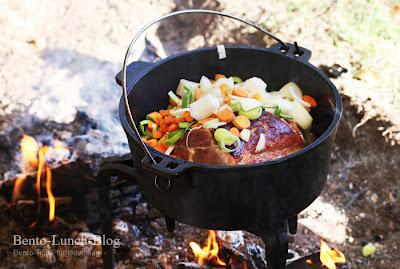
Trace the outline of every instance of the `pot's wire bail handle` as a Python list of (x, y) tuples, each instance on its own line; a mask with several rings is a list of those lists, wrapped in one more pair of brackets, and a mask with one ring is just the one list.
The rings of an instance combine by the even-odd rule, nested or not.
[(288, 50), (288, 45), (277, 37), (272, 34), (268, 31), (254, 23), (244, 19), (225, 13), (217, 11), (210, 10), (196, 9), (190, 9), (186, 10), (182, 10), (170, 13), (160, 17), (148, 23), (141, 28), (132, 39), (126, 52), (123, 64), (122, 73), (122, 91), (123, 97), (127, 118), (130, 125), (133, 129), (136, 135), (140, 141), (140, 145), (143, 150), (153, 163), (158, 164), (141, 138), (140, 133), (135, 123), (129, 103), (127, 89), (127, 83), (126, 79), (127, 75), (127, 69), (128, 59), (131, 53), (132, 48), (140, 37), (148, 28), (157, 23), (168, 18), (184, 14), (189, 14), (193, 13), (202, 14), (218, 15), (224, 17), (236, 20), (254, 28), (262, 32), (266, 35), (275, 40), (280, 44), (280, 50)]

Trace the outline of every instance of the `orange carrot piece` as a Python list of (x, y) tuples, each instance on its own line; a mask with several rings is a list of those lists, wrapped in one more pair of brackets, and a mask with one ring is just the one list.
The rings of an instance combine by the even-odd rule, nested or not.
[(160, 121), (160, 132), (164, 134), (167, 133), (168, 129), (168, 125), (166, 119), (164, 119)]
[(168, 147), (169, 146), (167, 146), (164, 144), (157, 144), (154, 148), (159, 151), (163, 153), (165, 153), (165, 152)]
[(174, 123), (177, 123), (177, 121), (176, 117), (172, 116), (167, 116), (165, 119), (167, 125), (170, 125)]
[(149, 120), (148, 127), (149, 131), (152, 132), (156, 130), (157, 128), (157, 124), (152, 121)]
[(195, 91), (195, 100), (199, 100), (201, 98), (202, 92), (200, 88), (197, 88)]
[(226, 97), (225, 97), (223, 101), (224, 101), (225, 104), (229, 104), (232, 100), (233, 99), (229, 96), (228, 96)]
[(163, 135), (161, 131), (156, 131), (158, 130), (152, 132), (152, 137), (156, 139), (160, 139), (162, 136)]
[(201, 124), (201, 125), (211, 120), (216, 119), (214, 117), (210, 117), (199, 121), (197, 122)]
[(248, 97), (249, 95), (249, 94), (246, 90), (236, 87), (234, 87), (233, 90), (232, 95), (240, 97)]
[(177, 118), (176, 121), (177, 123), (181, 123), (186, 121), (185, 117), (180, 117), (182, 118)]
[(234, 127), (232, 127), (229, 131), (229, 132), (238, 137), (240, 136), (240, 132), (238, 128)]
[(163, 118), (169, 115), (170, 115), (169, 110), (160, 110), (160, 114), (162, 117)]
[(153, 121), (157, 124), (159, 124), (160, 120), (161, 122), (162, 117), (160, 113), (158, 112), (152, 112), (148, 114), (148, 118)]
[(221, 74), (215, 74), (215, 78), (214, 76), (215, 80), (217, 80), (221, 78), (225, 78), (225, 75)]
[(176, 106), (178, 104), (170, 98), (169, 97), (169, 102), (172, 106)]
[(189, 111), (185, 111), (183, 115), (184, 115), (185, 121), (190, 122), (192, 122), (194, 120), (191, 116)]
[(224, 83), (220, 85), (220, 89), (222, 94), (225, 96), (228, 94), (228, 85)]
[(190, 127), (193, 128), (194, 128), (198, 127), (202, 125), (202, 123), (198, 122), (194, 124)]
[(176, 123), (171, 124), (168, 128), (168, 132), (172, 132), (179, 129), (179, 125)]
[(152, 139), (148, 140), (147, 144), (152, 147), (156, 147), (158, 144), (157, 140), (155, 139)]
[(308, 95), (304, 95), (302, 99), (306, 102), (310, 104), (312, 108), (313, 107), (317, 107), (317, 105), (318, 105), (316, 100), (312, 97)]
[(227, 108), (224, 109), (218, 112), (217, 116), (219, 120), (225, 122), (229, 123), (230, 122), (234, 119), (235, 115), (234, 115), (233, 111)]

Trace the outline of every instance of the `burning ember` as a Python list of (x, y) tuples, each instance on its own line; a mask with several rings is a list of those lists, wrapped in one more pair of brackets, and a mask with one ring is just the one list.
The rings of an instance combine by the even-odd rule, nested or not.
[(344, 254), (336, 248), (332, 249), (322, 240), (321, 239), (320, 254), (320, 259), (321, 263), (329, 269), (336, 269), (336, 263), (345, 263), (346, 260)]
[(194, 242), (190, 242), (190, 246), (195, 256), (197, 257), (198, 261), (197, 261), (200, 266), (202, 266), (209, 262), (216, 265), (224, 266), (227, 264), (221, 260), (218, 256), (219, 251), (219, 247), (216, 238), (216, 232), (211, 230), (210, 229), (208, 236), (206, 245), (202, 248), (198, 244)]
[(52, 176), (51, 167), (57, 164), (69, 161), (71, 156), (70, 152), (60, 141), (55, 141), (52, 146), (44, 145), (40, 145), (32, 136), (24, 135), (20, 143), (22, 160), (22, 174), (17, 179), (14, 186), (13, 195), (13, 201), (18, 200), (23, 182), (28, 174), (36, 171), (36, 179), (35, 188), (38, 198), (39, 206), (38, 210), (40, 210), (41, 186), (43, 180), (45, 180), (45, 187), (49, 205), (49, 210), (48, 217), (49, 221), (53, 221), (55, 217), (55, 198), (52, 191)]

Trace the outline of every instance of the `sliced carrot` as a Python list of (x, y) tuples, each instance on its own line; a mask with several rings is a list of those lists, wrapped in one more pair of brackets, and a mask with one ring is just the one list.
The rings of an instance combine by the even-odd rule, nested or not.
[(225, 75), (221, 74), (215, 74), (215, 78), (214, 76), (215, 80), (217, 80), (221, 78), (225, 78)]
[(157, 124), (152, 121), (149, 121), (148, 126), (149, 131), (152, 132), (156, 130), (157, 128)]
[(147, 144), (152, 147), (156, 147), (158, 144), (157, 140), (155, 139), (151, 139), (147, 141)]
[(318, 105), (316, 100), (312, 97), (308, 95), (304, 95), (302, 99), (306, 102), (310, 104), (312, 108), (313, 107), (317, 107), (317, 105)]
[(148, 114), (148, 118), (153, 121), (157, 124), (159, 124), (160, 120), (161, 122), (162, 117), (160, 113), (158, 112), (152, 112)]
[(194, 128), (198, 127), (202, 125), (202, 123), (198, 122), (194, 124), (190, 127), (193, 128)]
[(220, 89), (222, 94), (225, 96), (228, 94), (228, 85), (224, 83), (220, 85)]
[(154, 148), (159, 151), (163, 153), (165, 152), (168, 147), (169, 146), (167, 146), (164, 144), (157, 144)]
[(186, 121), (185, 117), (180, 117), (182, 118), (177, 118), (176, 121), (177, 123), (181, 123)]
[(156, 131), (158, 130), (152, 132), (152, 137), (156, 139), (160, 139), (162, 136), (163, 135), (161, 131)]
[(235, 115), (234, 115), (233, 111), (227, 108), (224, 109), (218, 112), (217, 116), (219, 120), (225, 122), (229, 123), (230, 122), (234, 119)]
[(169, 110), (160, 110), (160, 114), (162, 117), (163, 118), (169, 115), (170, 115)]
[(240, 132), (238, 128), (234, 127), (232, 127), (229, 131), (229, 132), (238, 137), (240, 136)]
[(234, 87), (233, 90), (232, 95), (240, 97), (248, 97), (249, 95), (247, 91), (243, 89), (236, 87)]
[(170, 98), (169, 97), (169, 102), (172, 106), (176, 106), (178, 104)]
[(176, 117), (172, 116), (169, 116), (165, 117), (166, 124), (169, 125), (174, 124), (172, 123), (177, 123), (177, 121)]
[(194, 120), (191, 116), (189, 111), (185, 111), (183, 115), (184, 115), (185, 121), (190, 122), (192, 122)]
[(197, 122), (201, 124), (201, 125), (211, 120), (216, 119), (214, 117), (210, 117), (199, 121)]
[(168, 132), (172, 132), (179, 129), (179, 125), (176, 123), (171, 124), (168, 128)]
[(195, 100), (199, 100), (201, 98), (202, 92), (200, 88), (197, 88), (195, 91)]
[(233, 99), (229, 96), (225, 97), (223, 101), (225, 104), (229, 104), (232, 100)]
[(168, 120), (164, 119), (160, 121), (160, 132), (164, 134), (167, 133), (168, 129), (168, 126), (167, 121)]

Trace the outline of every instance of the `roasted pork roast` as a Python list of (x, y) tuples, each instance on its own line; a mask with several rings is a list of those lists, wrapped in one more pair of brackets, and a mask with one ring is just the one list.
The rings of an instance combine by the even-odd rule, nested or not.
[[(175, 157), (189, 161), (216, 164), (227, 164), (231, 165), (238, 164), (253, 164), (275, 159), (288, 155), (297, 151), (304, 147), (304, 139), (302, 134), (295, 122), (282, 119), (268, 112), (264, 112), (260, 118), (252, 122), (250, 129), (251, 134), (248, 142), (242, 142), (238, 149), (232, 154), (221, 151), (216, 143), (211, 129), (197, 129), (193, 130), (189, 133), (177, 143), (174, 152)], [(265, 147), (257, 153), (256, 146), (262, 132), (265, 136), (266, 140)]]

